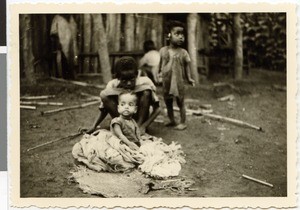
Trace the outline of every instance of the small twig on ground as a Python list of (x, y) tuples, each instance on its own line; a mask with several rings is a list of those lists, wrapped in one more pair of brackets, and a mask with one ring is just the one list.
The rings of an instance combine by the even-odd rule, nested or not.
[(90, 102), (82, 104), (72, 106), (60, 108), (52, 110), (44, 111), (41, 112), (41, 115), (55, 113), (68, 110), (81, 108), (85, 108), (85, 107), (99, 103), (99, 101), (94, 101)]
[(280, 91), (286, 91), (286, 86), (277, 85), (273, 85), (273, 88)]
[(235, 89), (235, 86), (232, 84), (227, 83), (223, 82), (219, 82), (217, 83), (213, 83), (214, 88), (215, 87), (228, 86), (229, 86), (233, 89)]
[(46, 146), (53, 143), (64, 140), (77, 137), (78, 136), (82, 134), (81, 132), (77, 132), (77, 133), (72, 134), (65, 137), (60, 138), (44, 143), (31, 148), (27, 149), (27, 153), (28, 152), (35, 149), (45, 146)]
[(258, 179), (248, 176), (243, 174), (242, 177), (249, 180), (262, 184), (270, 187), (273, 187), (273, 185), (264, 181), (262, 181)]
[(34, 110), (37, 108), (34, 106), (32, 106), (20, 105), (21, 110), (22, 109)]
[(64, 103), (56, 102), (45, 102), (29, 101), (21, 101), (20, 104), (23, 105), (49, 105), (58, 106), (62, 106), (63, 104)]
[(84, 82), (71, 80), (67, 80), (59, 78), (51, 77), (49, 78), (52, 79), (52, 80), (66, 83), (77, 85), (87, 87), (94, 87), (100, 89), (106, 88), (105, 87), (105, 85), (101, 85), (89, 84)]
[(44, 99), (55, 98), (55, 95), (46, 95), (42, 96), (25, 96), (19, 98), (22, 100), (33, 100)]

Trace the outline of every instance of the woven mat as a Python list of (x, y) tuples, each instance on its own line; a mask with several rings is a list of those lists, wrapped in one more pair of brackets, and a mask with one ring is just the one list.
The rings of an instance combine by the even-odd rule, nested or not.
[(128, 173), (120, 173), (96, 172), (87, 168), (84, 166), (78, 166), (75, 170), (71, 172), (70, 179), (79, 184), (79, 188), (85, 193), (107, 197), (124, 197), (128, 198), (133, 197), (149, 197), (148, 192), (152, 190), (168, 190), (177, 191), (180, 193), (185, 190), (189, 190), (194, 183), (192, 180), (179, 179), (177, 178), (166, 180), (154, 180), (150, 178), (146, 178), (142, 173), (137, 170), (134, 170)]

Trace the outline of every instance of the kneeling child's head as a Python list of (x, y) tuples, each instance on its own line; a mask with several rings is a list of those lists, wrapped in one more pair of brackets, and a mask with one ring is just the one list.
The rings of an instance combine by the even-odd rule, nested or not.
[(123, 56), (125, 57), (122, 57), (117, 61), (115, 66), (116, 74), (116, 78), (120, 80), (119, 88), (130, 89), (134, 89), (136, 80), (138, 73), (137, 64), (133, 57), (127, 56)]

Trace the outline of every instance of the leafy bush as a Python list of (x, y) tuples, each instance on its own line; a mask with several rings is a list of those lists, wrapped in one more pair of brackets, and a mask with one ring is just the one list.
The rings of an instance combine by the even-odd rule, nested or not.
[[(247, 51), (249, 60), (252, 66), (265, 68), (273, 70), (286, 71), (286, 13), (241, 13), (241, 23), (243, 30), (243, 48)], [(228, 13), (211, 13), (210, 32), (211, 35), (210, 42), (212, 49), (220, 48), (223, 45), (227, 45), (228, 47), (232, 47), (232, 14)], [(227, 33), (228, 37), (225, 37)]]

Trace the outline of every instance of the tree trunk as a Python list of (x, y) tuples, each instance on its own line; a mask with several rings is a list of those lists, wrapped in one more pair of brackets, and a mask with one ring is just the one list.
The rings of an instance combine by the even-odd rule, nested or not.
[[(95, 21), (95, 17), (93, 14), (92, 19), (93, 19), (92, 36), (92, 43), (91, 50), (94, 54), (94, 52), (98, 52), (99, 40), (99, 24), (96, 19)], [(98, 72), (98, 69), (100, 65), (98, 62), (99, 61), (98, 56), (96, 57), (92, 57), (91, 60), (91, 64), (92, 70), (94, 73)]]
[[(84, 14), (84, 26), (83, 30), (84, 46), (84, 50), (83, 48), (84, 53), (90, 53), (91, 49), (91, 15), (89, 14)], [(90, 66), (90, 59), (89, 57), (85, 57), (83, 63), (83, 72), (89, 72)]]
[(103, 76), (103, 81), (104, 83), (108, 83), (112, 78), (111, 73), (111, 68), (110, 63), (108, 50), (107, 43), (107, 39), (105, 29), (103, 24), (102, 15), (100, 14), (93, 14), (94, 23), (96, 28), (96, 33), (98, 36), (98, 40), (99, 44), (98, 47), (98, 54), (101, 68), (101, 72)]
[(106, 17), (106, 31), (108, 42), (108, 47), (109, 51), (118, 51), (120, 50), (120, 46), (121, 28), (121, 14), (107, 14)]
[(192, 76), (195, 81), (195, 82), (197, 85), (199, 81), (199, 77), (197, 67), (197, 56), (196, 39), (196, 35), (197, 17), (198, 16), (196, 13), (192, 13), (190, 14), (189, 14), (187, 19), (188, 23), (187, 22), (188, 32), (188, 48), (189, 54), (191, 58), (191, 72)]
[(134, 21), (134, 15), (132, 14), (126, 14), (125, 17), (125, 51), (132, 51), (134, 48), (134, 43), (135, 39), (134, 34), (134, 30), (135, 26)]
[(33, 54), (32, 35), (33, 28), (32, 25), (32, 19), (31, 15), (25, 14), (21, 16), (21, 39), (23, 55), (22, 60), (23, 58), (23, 65), (25, 77), (28, 82), (32, 84), (36, 84), (36, 78), (34, 70), (34, 58)]
[(234, 13), (233, 16), (233, 25), (234, 43), (234, 78), (237, 80), (242, 79), (243, 71), (243, 48), (242, 35), (242, 31), (240, 21), (240, 13)]

